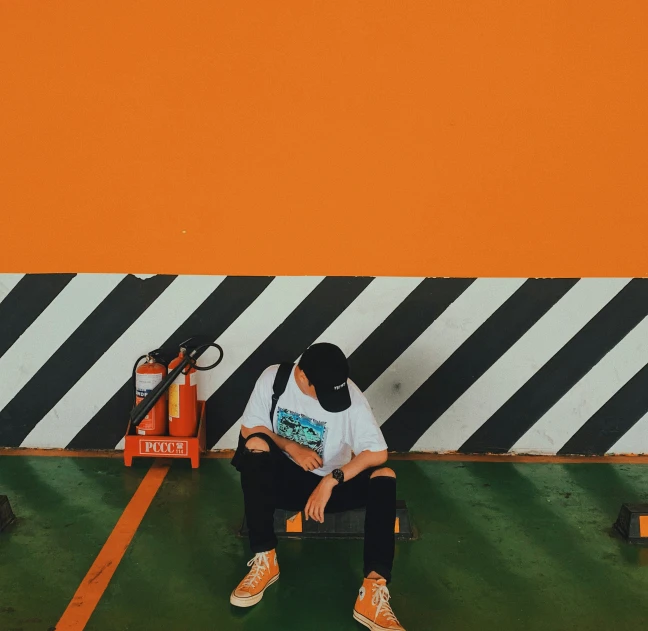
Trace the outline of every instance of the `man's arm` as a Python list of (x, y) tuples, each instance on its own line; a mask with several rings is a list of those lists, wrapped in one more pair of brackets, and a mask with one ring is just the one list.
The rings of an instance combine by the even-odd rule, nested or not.
[(251, 429), (241, 425), (241, 434), (245, 440), (252, 434), (257, 433), (262, 433), (269, 436), (281, 450), (289, 454), (295, 461), (300, 466), (307, 471), (312, 471), (322, 466), (322, 460), (316, 452), (296, 442), (280, 436), (270, 430), (264, 426), (256, 426)]
[(353, 420), (350, 425), (351, 434), (349, 443), (355, 455), (350, 462), (339, 468), (343, 471), (345, 481), (351, 479), (366, 469), (384, 464), (388, 458), (388, 448), (381, 431), (376, 421), (369, 403), (362, 393), (357, 393), (363, 403), (356, 408)]
[[(318, 485), (311, 495), (305, 508), (304, 513), (307, 521), (309, 517), (316, 521), (323, 523), (324, 519), (324, 511), (332, 493), (334, 487), (339, 484), (330, 473), (322, 478)], [(366, 469), (384, 464), (388, 457), (387, 450), (377, 451), (372, 451), (366, 450), (353, 457), (351, 461), (340, 468), (343, 472), (345, 482), (353, 478)]]
[[(344, 480), (348, 481), (366, 469), (384, 464), (388, 458), (388, 454), (387, 450), (379, 451), (370, 451), (366, 450), (353, 457), (350, 462), (340, 468), (344, 474)], [(334, 484), (338, 483), (333, 478)]]
[(273, 367), (269, 367), (257, 381), (242, 417), (240, 432), (244, 439), (255, 433), (262, 433), (268, 435), (278, 447), (290, 455), (297, 464), (307, 471), (311, 471), (322, 466), (322, 462), (317, 453), (295, 442), (279, 436), (272, 431), (272, 426), (269, 420), (272, 380), (276, 372)]

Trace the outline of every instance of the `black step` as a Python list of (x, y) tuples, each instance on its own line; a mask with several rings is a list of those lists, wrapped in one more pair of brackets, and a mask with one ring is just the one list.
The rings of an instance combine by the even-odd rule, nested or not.
[(629, 543), (643, 545), (648, 545), (648, 504), (644, 504), (624, 503), (621, 507), (616, 521), (613, 526), (614, 530)]
[[(274, 515), (274, 527), (277, 538), (292, 539), (314, 538), (319, 539), (364, 539), (364, 530), (365, 508), (336, 513), (325, 513), (324, 523), (305, 519), (303, 511), (291, 511), (283, 509), (276, 509)], [(398, 499), (397, 504), (395, 528), (395, 536), (397, 540), (413, 540), (415, 536), (408, 509), (404, 501)], [(248, 531), (245, 516), (238, 536), (247, 537)]]
[(7, 495), (0, 495), (0, 533), (10, 524), (15, 520), (15, 516), (12, 510)]

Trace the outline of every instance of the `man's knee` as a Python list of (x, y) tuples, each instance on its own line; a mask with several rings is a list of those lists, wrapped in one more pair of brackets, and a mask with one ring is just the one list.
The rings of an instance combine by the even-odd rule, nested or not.
[(248, 450), (252, 452), (270, 452), (270, 446), (264, 439), (257, 436), (254, 436), (246, 440), (245, 445)]
[(396, 478), (396, 473), (392, 469), (387, 467), (382, 468), (378, 469), (371, 474), (370, 478), (381, 477), (387, 477)]

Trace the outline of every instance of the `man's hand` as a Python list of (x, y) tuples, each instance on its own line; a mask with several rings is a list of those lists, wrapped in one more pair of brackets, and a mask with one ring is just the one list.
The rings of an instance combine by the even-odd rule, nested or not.
[(322, 466), (322, 460), (318, 454), (313, 450), (292, 441), (287, 441), (286, 448), (287, 453), (291, 456), (296, 463), (306, 471), (312, 471)]
[(323, 478), (310, 496), (303, 513), (308, 521), (309, 517), (323, 524), (324, 520), (324, 510), (331, 496), (333, 488), (338, 482), (329, 475)]

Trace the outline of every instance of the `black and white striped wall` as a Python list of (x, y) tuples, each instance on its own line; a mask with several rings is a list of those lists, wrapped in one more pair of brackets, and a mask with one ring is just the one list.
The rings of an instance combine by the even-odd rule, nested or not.
[(233, 448), (238, 420), (258, 374), (269, 364), (296, 359), (310, 343), (326, 340), (338, 344), (350, 358), (352, 377), (366, 394), (392, 450), (567, 454), (648, 453), (648, 280), (624, 278), (545, 279), (443, 278), (154, 276), (111, 274), (0, 274), (0, 447), (119, 449), (132, 399), (130, 376), (135, 358), (156, 347), (176, 344), (193, 334), (207, 334), (224, 347), (225, 359), (215, 370), (199, 375), (199, 396), (208, 401), (208, 447)]

